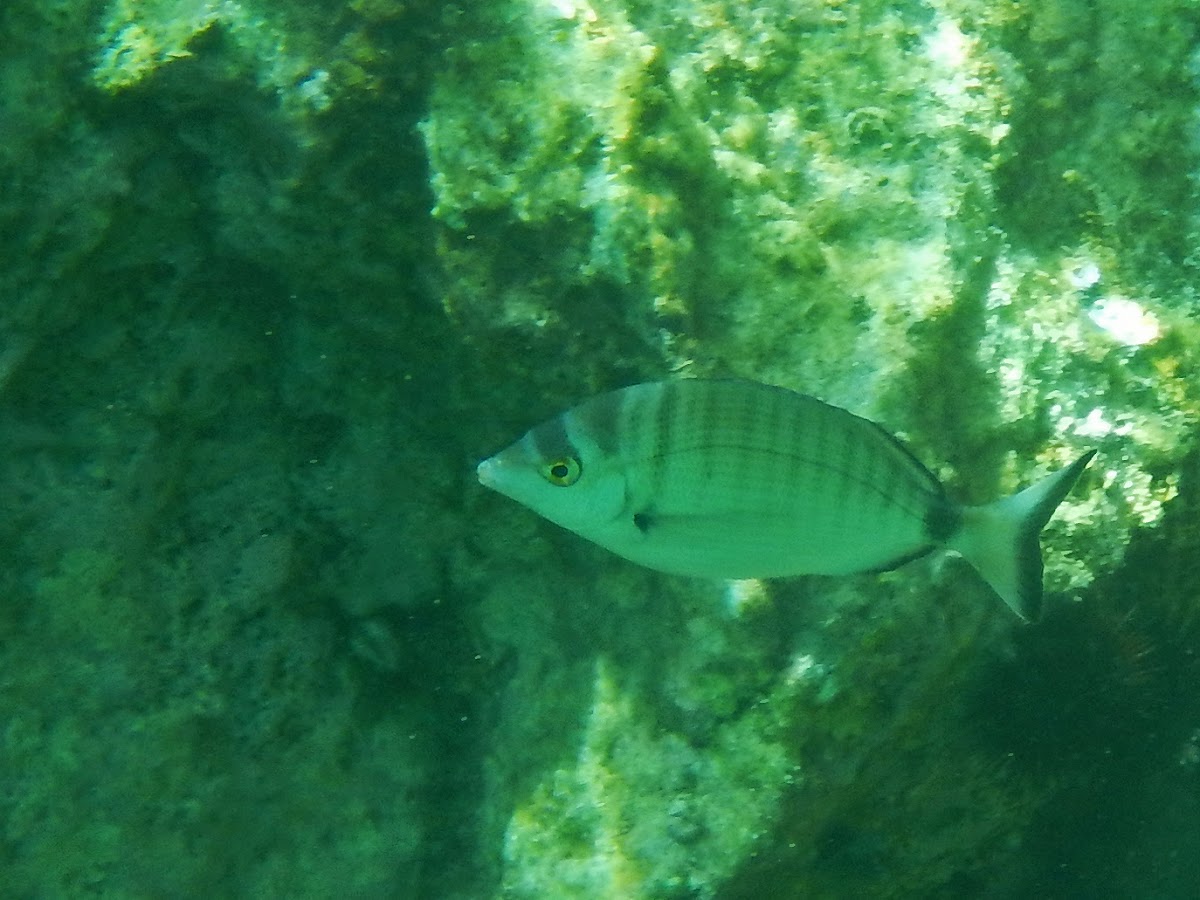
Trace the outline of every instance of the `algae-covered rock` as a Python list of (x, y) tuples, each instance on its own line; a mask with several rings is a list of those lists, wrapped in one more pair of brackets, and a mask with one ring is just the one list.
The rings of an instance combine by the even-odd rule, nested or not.
[[(1096, 600), (1096, 578), (1118, 571), (1131, 536), (1160, 522), (1178, 489), (1177, 467), (1196, 421), (1197, 387), (1180, 375), (1194, 354), (1185, 277), (1163, 287), (1160, 269), (1120, 260), (1128, 245), (1115, 229), (1076, 228), (1070, 242), (1036, 240), (1037, 185), (1018, 185), (1037, 141), (1040, 65), (1066, 80), (1087, 78), (1030, 53), (1029, 31), (1047, 27), (1049, 14), (966, 3), (926, 6), (685, 4), (664, 15), (642, 5), (517, 3), (496, 7), (486, 28), (449, 54), (422, 129), (431, 159), (448, 311), (476, 343), (523, 347), (512, 376), (569, 405), (605, 383), (673, 370), (743, 374), (817, 393), (900, 428), (963, 499), (977, 503), (1013, 490), (1095, 446), (1101, 455), (1046, 531), (1047, 583), (1056, 610)], [(591, 688), (573, 691), (586, 722), (537, 786), (517, 791), (507, 835), (504, 884), (514, 897), (575, 890), (597, 896), (758, 895), (784, 878), (799, 896), (914, 895), (995, 880), (993, 865), (1022, 852), (1023, 833), (1071, 772), (1009, 772), (963, 721), (978, 659), (1004, 653), (1003, 624), (972, 610), (995, 600), (956, 567), (951, 591), (854, 585), (854, 600), (822, 600), (824, 589), (780, 593), (777, 603), (831, 604), (822, 654), (806, 652), (802, 628), (773, 653), (778, 678), (791, 666), (821, 673), (811, 693), (838, 695), (820, 714), (759, 682), (757, 698), (775, 704), (784, 725), (751, 725), (746, 709), (691, 735), (621, 678), (622, 640), (586, 642), (599, 667)], [(725, 794), (697, 785), (695, 797), (718, 796), (742, 825), (670, 828), (672, 802), (655, 794), (653, 783), (678, 784), (682, 775), (644, 776), (633, 758), (683, 761), (696, 744), (705, 748), (690, 770), (768, 757), (760, 784), (733, 779)], [(690, 632), (731, 629), (714, 606), (689, 607), (691, 627), (636, 627), (636, 639), (688, 674), (703, 671), (704, 643), (688, 643)], [(1176, 153), (1196, 159), (1182, 124), (1186, 102), (1157, 119)], [(1120, 18), (1094, 26), (1112, 39), (1102, 66), (1112, 72), (1139, 51), (1117, 38)], [(729, 681), (692, 678), (711, 706), (724, 709)], [(1189, 62), (1180, 42), (1170, 62), (1153, 64), (1163, 80), (1183, 79)], [(1069, 184), (1084, 167), (1109, 165), (1079, 145), (1077, 166), (1059, 174)], [(598, 754), (595, 735), (624, 721), (621, 742)], [(1108, 197), (1133, 196), (1119, 175)], [(659, 834), (652, 853), (634, 835)], [(636, 368), (657, 351), (658, 369)], [(962, 774), (948, 783), (942, 765)]]
[[(1012, 896), (1186, 893), (1196, 836), (1183, 789), (1198, 767), (1197, 632), (1196, 318), (1198, 19), (1193, 3), (817, 2), (508, 0), (465, 7), (386, 0), (286, 5), (268, 0), (11, 3), (0, 10), (0, 232), (0, 464), (3, 474), (0, 742), (0, 870), (13, 896), (691, 897)], [(1022, 627), (965, 565), (931, 559), (885, 575), (724, 585), (661, 576), (623, 563), (474, 484), (473, 464), (538, 421), (608, 386), (686, 374), (740, 375), (814, 393), (897, 430), (958, 498), (979, 503), (1010, 492), (1094, 447), (1099, 455), (1045, 530), (1047, 620)]]
[[(4, 484), (2, 649), (4, 892), (14, 896), (413, 895), (445, 877), (466, 891), (475, 868), (423, 873), (422, 858), (458, 844), (450, 828), (425, 828), (423, 806), (463, 819), (458, 801), (434, 800), (443, 781), (467, 782), (456, 762), (428, 765), (448, 741), (464, 741), (463, 685), (442, 683), (437, 703), (376, 707), (371, 698), (421, 677), (430, 656), (467, 645), (461, 629), (431, 626), (441, 560), (423, 543), (380, 564), (376, 540), (397, 547), (405, 533), (430, 535), (456, 519), (440, 499), (461, 458), (434, 432), (444, 381), (414, 360), (442, 331), (433, 303), (419, 304), (411, 277), (421, 240), (409, 225), (427, 207), (416, 139), (399, 97), (363, 110), (377, 84), (350, 77), (371, 62), (361, 44), (367, 32), (394, 51), (426, 40), (427, 23), (384, 40), (394, 10), (344, 11), (314, 34), (318, 11), (217, 4), (7, 4), (1, 13), (3, 114), (0, 279)], [(366, 616), (391, 603), (423, 606), (407, 621), (386, 668), (351, 650), (379, 622)], [(141, 30), (161, 43), (149, 65), (113, 80), (113, 41)], [(403, 481), (404, 499), (372, 517), (368, 471), (385, 478), (402, 457), (425, 475)], [(331, 91), (345, 106), (303, 101), (304, 84), (285, 81), (315, 65), (329, 67)], [(383, 185), (362, 129), (388, 145), (387, 166), (401, 169)], [(419, 79), (413, 66), (393, 83)], [(396, 567), (409, 576), (396, 591)]]
[[(992, 171), (1002, 156), (1009, 86), (1002, 74), (1009, 58), (968, 34), (946, 13), (880, 4), (739, 7), (735, 4), (696, 4), (662, 16), (651, 7), (528, 2), (496, 6), (493, 42), (476, 40), (449, 55), (424, 126), (443, 234), (442, 255), (457, 277), (448, 294), (450, 310), (469, 325), (547, 328), (577, 344), (590, 321), (663, 346), (669, 360), (803, 385), (840, 399), (877, 393), (910, 356), (909, 329), (951, 303), (962, 281), (996, 255), (996, 235), (983, 226), (992, 211)], [(538, 265), (513, 267), (510, 250), (493, 253), (487, 244), (497, 219), (510, 221), (538, 256)], [(505, 268), (485, 272), (491, 258)]]

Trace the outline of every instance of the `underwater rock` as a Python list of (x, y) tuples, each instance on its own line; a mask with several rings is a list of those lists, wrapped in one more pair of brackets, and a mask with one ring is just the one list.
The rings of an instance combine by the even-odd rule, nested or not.
[[(476, 33), (449, 52), (422, 129), (431, 162), (447, 310), (504, 383), (537, 396), (536, 413), (498, 398), (504, 422), (483, 457), (514, 433), (603, 389), (664, 372), (743, 375), (813, 393), (902, 430), (920, 457), (973, 503), (1012, 491), (1097, 446), (1097, 465), (1047, 532), (1047, 589), (1057, 605), (1087, 602), (1098, 577), (1118, 570), (1131, 535), (1157, 524), (1177, 490), (1176, 465), (1197, 415), (1197, 391), (1180, 376), (1195, 351), (1195, 328), (1118, 259), (1101, 234), (1076, 233), (1074, 245), (1038, 246), (1003, 225), (1016, 207), (1013, 148), (1030, 140), (1020, 103), (1037, 104), (1024, 75), (1029, 44), (1012, 38), (1035, 19), (978, 4), (814, 6), (685, 4), (666, 17), (639, 5), (523, 2), (494, 7)], [(906, 896), (994, 881), (1058, 780), (1044, 773), (1014, 775), (974, 739), (954, 700), (987, 647), (1002, 652), (1006, 632), (953, 567), (935, 576), (906, 573), (845, 588), (810, 582), (763, 587), (765, 610), (728, 618), (708, 588), (662, 580), (632, 591), (624, 569), (571, 543), (521, 522), (526, 542), (491, 542), (492, 552), (522, 560), (486, 584), (488, 623), (531, 603), (607, 608), (622, 622), (555, 629), (553, 641), (506, 626), (488, 632), (518, 659), (571, 659), (578, 718), (511, 795), (501, 879), (510, 897), (574, 891), (594, 896), (750, 896), (785, 877), (799, 895)], [(533, 677), (519, 675), (507, 685), (505, 707), (527, 733), (553, 732), (561, 704), (539, 713)], [(721, 662), (765, 651), (739, 634), (763, 614), (787, 620), (780, 641), (746, 671)], [(567, 553), (606, 573), (595, 585), (567, 587), (553, 561)], [(487, 345), (521, 349), (508, 360), (488, 355)], [(720, 649), (691, 636), (723, 632)], [(521, 512), (496, 506), (505, 526)], [(704, 699), (673, 695), (682, 682)], [(759, 720), (757, 703), (779, 718)]]
[[(1195, 480), (1179, 472), (1197, 421), (1196, 12), (1183, 0), (930, 3), (520, 0), (471, 5), (354, 0), (344, 3), (62, 1), (4, 6), (0, 162), (0, 393), (6, 602), (0, 610), (5, 842), (0, 863), (15, 894), (653, 898), (795, 896), (1041, 895), (1073, 815), (1112, 807), (1110, 839), (1069, 855), (1090, 863), (1132, 822), (1195, 772), (1194, 639)], [(959, 563), (932, 561), (883, 575), (724, 585), (662, 577), (615, 560), (479, 489), (471, 468), (523, 429), (608, 387), (685, 374), (745, 376), (814, 394), (888, 426), (966, 503), (1002, 496), (1096, 447), (1097, 458), (1045, 532), (1050, 627), (1019, 628)], [(1196, 847), (1183, 802), (1153, 818), (1138, 852)], [(1118, 722), (1064, 702), (1073, 689)]]

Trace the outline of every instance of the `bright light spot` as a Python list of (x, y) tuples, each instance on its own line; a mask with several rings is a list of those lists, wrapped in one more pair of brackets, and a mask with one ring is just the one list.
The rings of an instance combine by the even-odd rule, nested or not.
[(594, 23), (597, 18), (596, 13), (588, 4), (587, 0), (543, 0), (545, 8), (552, 17), (565, 21), (579, 20), (585, 23)]
[(961, 68), (968, 59), (969, 41), (954, 21), (944, 19), (927, 39), (927, 51), (931, 60), (952, 69)]
[(1075, 433), (1082, 436), (1092, 438), (1100, 438), (1109, 434), (1114, 430), (1114, 426), (1105, 419), (1101, 409), (1097, 408), (1091, 411), (1085, 419), (1076, 426)]
[(761, 581), (752, 579), (727, 581), (725, 592), (725, 604), (729, 613), (735, 616), (739, 615), (749, 608), (767, 602), (768, 598), (764, 586)]
[(808, 654), (798, 656), (793, 659), (787, 671), (786, 676), (787, 682), (794, 683), (804, 680), (810, 671), (814, 670), (818, 665), (814, 657)]
[(1108, 334), (1119, 343), (1128, 346), (1140, 346), (1151, 342), (1159, 337), (1160, 331), (1158, 320), (1153, 314), (1145, 310), (1136, 302), (1127, 298), (1117, 296), (1103, 298), (1095, 303), (1087, 313), (1092, 322)]
[(1124, 437), (1133, 433), (1134, 425), (1131, 420), (1113, 422), (1106, 418), (1104, 412), (1101, 408), (1093, 408), (1083, 420), (1067, 416), (1060, 419), (1057, 424), (1060, 432), (1078, 435), (1095, 439), (1099, 439), (1111, 435)]
[(329, 93), (330, 73), (323, 69), (317, 69), (297, 85), (297, 94), (314, 109), (319, 112), (327, 110), (332, 102)]
[(1086, 261), (1070, 271), (1068, 277), (1073, 287), (1077, 290), (1085, 290), (1092, 287), (1100, 281), (1101, 273), (1098, 265), (1092, 261)]
[(828, 666), (819, 662), (810, 654), (798, 654), (792, 658), (784, 674), (785, 681), (790, 685), (794, 686), (806, 682), (823, 679), (819, 694), (827, 691), (836, 692), (836, 685), (831, 684), (830, 671)]

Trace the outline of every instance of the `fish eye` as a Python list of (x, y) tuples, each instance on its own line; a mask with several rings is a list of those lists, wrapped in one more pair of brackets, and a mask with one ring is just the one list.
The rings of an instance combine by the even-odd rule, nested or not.
[(581, 466), (578, 460), (572, 457), (564, 457), (553, 460), (543, 467), (543, 476), (552, 484), (559, 486), (569, 486), (575, 483), (581, 475)]

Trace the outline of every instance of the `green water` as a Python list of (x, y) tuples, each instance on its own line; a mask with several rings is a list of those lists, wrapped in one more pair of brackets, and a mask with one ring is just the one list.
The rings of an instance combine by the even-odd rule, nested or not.
[[(1200, 895), (1200, 465), (1194, 443), (1200, 403), (1200, 12), (1194, 0), (999, 2), (511, 0), (466, 5), (378, 0), (319, 4), (242, 0), (12, 0), (0, 9), (0, 499), (0, 897), (493, 898), (1188, 898)], [(1046, 529), (1046, 614), (1021, 626), (958, 559), (924, 561), (881, 575), (726, 585), (656, 575), (603, 553), (476, 484), (474, 466), (532, 425), (606, 388), (684, 375), (742, 376), (810, 393), (886, 425), (965, 503), (1003, 496), (1094, 447), (1099, 455)]]

